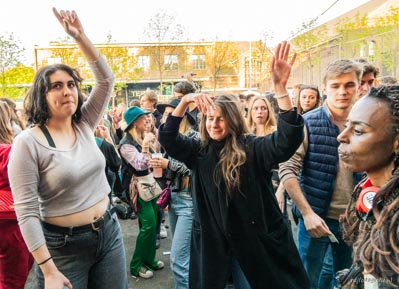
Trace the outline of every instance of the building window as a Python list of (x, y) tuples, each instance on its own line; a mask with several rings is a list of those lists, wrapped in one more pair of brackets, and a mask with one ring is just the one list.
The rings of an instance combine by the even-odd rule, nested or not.
[(62, 63), (61, 58), (59, 57), (51, 57), (47, 59), (48, 65), (50, 65)]
[(376, 44), (375, 41), (370, 41), (368, 47), (368, 57), (369, 61), (373, 62), (375, 59), (375, 48)]
[(142, 68), (144, 72), (148, 72), (150, 69), (150, 58), (149, 56), (145, 56), (139, 55), (141, 56), (137, 56), (137, 66), (138, 68)]
[(173, 71), (178, 70), (178, 56), (176, 55), (165, 55), (164, 58), (164, 62), (165, 70), (169, 71)]
[(205, 55), (191, 55), (190, 57), (192, 64), (192, 69), (195, 70), (205, 70), (206, 67), (205, 62)]

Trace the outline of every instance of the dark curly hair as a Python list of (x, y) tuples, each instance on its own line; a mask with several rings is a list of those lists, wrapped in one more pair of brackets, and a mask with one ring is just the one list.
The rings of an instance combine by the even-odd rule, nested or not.
[(51, 117), (46, 100), (46, 95), (51, 88), (50, 76), (54, 73), (60, 70), (67, 72), (73, 79), (76, 85), (78, 92), (78, 104), (77, 109), (73, 116), (73, 121), (79, 121), (81, 118), (81, 107), (84, 99), (81, 87), (83, 79), (77, 70), (65, 64), (55, 64), (40, 68), (35, 75), (33, 83), (29, 89), (24, 101), (24, 108), (30, 124), (45, 124), (49, 117)]
[(187, 81), (181, 81), (174, 85), (173, 91), (177, 93), (181, 93), (184, 95), (191, 93), (195, 93), (196, 91), (196, 90), (195, 86), (191, 83)]
[[(378, 212), (378, 219), (371, 214), (366, 216), (360, 217), (355, 208), (357, 200), (362, 189), (359, 184), (355, 188), (351, 200), (342, 219), (343, 231), (343, 238), (348, 242), (353, 244), (354, 250), (354, 261), (359, 264), (362, 264), (366, 272), (396, 288), (398, 288), (396, 281), (392, 282), (399, 275), (399, 153), (397, 152), (392, 155), (394, 162), (392, 172), (392, 176), (386, 184), (380, 188), (373, 201), (373, 212)], [(387, 128), (387, 133), (394, 137), (399, 134), (399, 86), (380, 86), (372, 89), (366, 97), (373, 98), (387, 106), (391, 112), (391, 127)]]

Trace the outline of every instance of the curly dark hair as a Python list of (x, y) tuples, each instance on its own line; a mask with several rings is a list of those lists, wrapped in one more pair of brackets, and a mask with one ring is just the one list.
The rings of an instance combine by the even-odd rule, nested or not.
[(81, 107), (84, 99), (81, 87), (83, 79), (77, 70), (65, 64), (53, 64), (55, 65), (50, 65), (40, 68), (35, 75), (33, 83), (29, 89), (24, 101), (24, 107), (29, 123), (44, 125), (50, 116), (51, 117), (46, 100), (46, 95), (51, 88), (50, 76), (54, 73), (60, 70), (67, 72), (73, 79), (76, 85), (78, 92), (78, 104), (77, 109), (72, 118), (74, 122), (81, 120)]
[[(359, 264), (362, 264), (366, 272), (387, 283), (394, 288), (399, 288), (396, 283), (397, 281), (392, 282), (399, 275), (399, 164), (399, 152), (395, 152), (392, 157), (394, 161), (392, 176), (386, 184), (380, 188), (373, 201), (373, 213), (378, 214), (377, 219), (373, 214), (369, 214), (361, 218), (355, 207), (357, 200), (362, 189), (360, 185), (364, 179), (355, 188), (351, 200), (341, 221), (343, 226), (343, 238), (349, 243), (353, 243), (354, 253), (354, 261)], [(387, 128), (388, 134), (391, 134), (392, 138), (399, 134), (399, 86), (380, 86), (372, 89), (366, 97), (371, 97), (386, 105), (391, 112), (391, 127)]]
[(173, 91), (177, 93), (181, 93), (184, 95), (191, 93), (195, 93), (196, 91), (196, 90), (195, 86), (191, 83), (187, 81), (181, 81), (174, 85)]

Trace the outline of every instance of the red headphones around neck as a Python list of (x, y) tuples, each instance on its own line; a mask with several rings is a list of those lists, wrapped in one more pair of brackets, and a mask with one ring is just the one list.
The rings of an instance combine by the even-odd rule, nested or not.
[(364, 213), (368, 213), (370, 209), (371, 209), (373, 205), (373, 201), (376, 194), (380, 189), (381, 188), (371, 185), (370, 179), (368, 179), (361, 185), (362, 189), (356, 203), (356, 210), (359, 212)]

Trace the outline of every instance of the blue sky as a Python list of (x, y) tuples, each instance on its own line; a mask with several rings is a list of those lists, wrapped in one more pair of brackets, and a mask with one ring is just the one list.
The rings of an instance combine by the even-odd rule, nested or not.
[(147, 0), (143, 1), (121, 0), (105, 1), (83, 0), (8, 0), (6, 5), (3, 5), (2, 14), (0, 18), (0, 34), (12, 32), (22, 43), (27, 50), (29, 58), (34, 45), (45, 46), (49, 41), (63, 38), (65, 34), (50, 10), (53, 6), (60, 9), (73, 9), (77, 11), (90, 38), (96, 43), (105, 42), (109, 33), (113, 36), (113, 40), (119, 42), (135, 42), (143, 40), (143, 31), (145, 26), (158, 10), (162, 9), (175, 16), (176, 22), (183, 25), (190, 40), (194, 41), (203, 39), (208, 40), (219, 39), (240, 40), (245, 41), (261, 39), (262, 31), (272, 31), (276, 43), (286, 39), (300, 26), (303, 21), (317, 17), (331, 5), (336, 3), (325, 15), (319, 18), (319, 22), (324, 22), (340, 15), (368, 1), (368, 0), (303, 0), (279, 0), (275, 1), (255, 0), (236, 1), (224, 0), (204, 0), (198, 1), (166, 0)]

